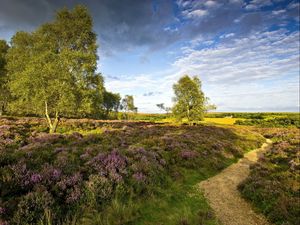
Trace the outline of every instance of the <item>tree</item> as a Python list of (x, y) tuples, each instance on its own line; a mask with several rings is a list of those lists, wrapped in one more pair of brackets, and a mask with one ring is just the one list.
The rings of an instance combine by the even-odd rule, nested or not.
[(5, 110), (8, 102), (9, 96), (9, 91), (7, 86), (8, 82), (8, 79), (6, 66), (7, 62), (6, 57), (9, 47), (5, 40), (0, 40), (0, 117)]
[(165, 108), (164, 103), (159, 103), (161, 104), (156, 104), (156, 105), (160, 110), (164, 110)]
[(50, 134), (55, 132), (58, 124), (60, 116), (84, 116), (95, 115), (102, 107), (104, 87), (102, 75), (95, 73), (97, 62), (97, 54), (96, 35), (92, 30), (92, 19), (85, 7), (81, 6), (76, 6), (72, 11), (64, 9), (58, 12), (54, 21), (43, 25), (35, 31), (31, 33), (23, 32), (19, 32), (12, 38), (11, 47), (8, 52), (8, 72), (10, 79), (9, 86), (13, 96), (10, 106), (11, 110), (18, 113), (28, 114), (45, 115)]
[(135, 107), (134, 103), (134, 99), (132, 95), (125, 95), (125, 96), (122, 100), (120, 108), (124, 111), (125, 117), (127, 120), (128, 118), (128, 112), (137, 112), (138, 108), (136, 107)]
[(205, 113), (209, 112), (207, 111), (212, 111), (217, 109), (217, 106), (215, 104), (211, 104), (209, 101), (211, 100), (207, 97), (206, 96), (204, 105)]
[(103, 103), (105, 110), (105, 115), (107, 119), (109, 115), (113, 110), (116, 114), (117, 113), (119, 108), (120, 108), (120, 103), (121, 99), (120, 94), (118, 94), (110, 92), (105, 91), (104, 94), (104, 99)]
[(163, 104), (165, 103), (159, 103), (161, 104), (156, 104), (157, 107), (161, 110), (165, 111), (167, 115), (171, 110), (171, 107), (167, 107)]
[(194, 120), (203, 120), (204, 110), (204, 105), (205, 99), (204, 94), (201, 89), (201, 81), (196, 77), (190, 78), (187, 74), (179, 79), (178, 83), (173, 85), (175, 96), (173, 100), (175, 104), (172, 110), (174, 115), (179, 119), (187, 118), (189, 123)]

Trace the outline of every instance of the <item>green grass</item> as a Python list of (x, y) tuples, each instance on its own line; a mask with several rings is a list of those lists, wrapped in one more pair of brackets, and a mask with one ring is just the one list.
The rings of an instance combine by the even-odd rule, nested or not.
[(202, 192), (197, 188), (197, 184), (206, 177), (192, 170), (184, 170), (183, 172), (184, 178), (180, 181), (175, 182), (167, 189), (161, 191), (158, 196), (144, 203), (140, 210), (141, 217), (134, 223), (137, 225), (147, 225), (162, 224), (166, 225), (193, 224), (205, 224), (209, 225), (218, 224), (209, 205), (204, 197)]

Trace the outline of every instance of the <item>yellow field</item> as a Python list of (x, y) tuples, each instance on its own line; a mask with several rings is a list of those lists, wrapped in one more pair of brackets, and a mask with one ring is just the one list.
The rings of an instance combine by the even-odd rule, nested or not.
[(204, 118), (205, 123), (206, 122), (213, 123), (221, 124), (232, 125), (238, 120), (246, 120), (242, 118), (231, 118), (227, 117), (229, 118)]

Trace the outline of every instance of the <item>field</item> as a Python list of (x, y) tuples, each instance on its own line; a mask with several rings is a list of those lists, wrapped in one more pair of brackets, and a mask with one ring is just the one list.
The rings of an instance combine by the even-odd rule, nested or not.
[[(213, 175), (225, 167), (234, 162), (247, 151), (260, 145), (264, 141), (261, 136), (240, 128), (226, 128), (199, 125), (191, 127), (186, 126), (161, 125), (139, 122), (109, 122), (90, 120), (64, 120), (59, 130), (61, 134), (47, 134), (43, 132), (47, 129), (42, 119), (1, 119), (1, 171), (1, 220), (8, 221), (12, 224), (33, 224), (38, 223), (69, 224), (75, 221), (81, 224), (154, 224), (159, 221), (164, 224), (195, 224), (202, 220), (207, 224), (216, 224), (213, 214), (201, 193), (195, 191), (194, 184)], [(98, 134), (92, 131), (99, 130)]]
[(235, 124), (236, 121), (241, 120), (245, 120), (241, 118), (232, 118), (228, 117), (222, 118), (210, 118), (208, 117), (204, 119), (204, 122), (210, 123), (223, 124), (231, 125)]
[(152, 225), (160, 224), (171, 225), (221, 224), (197, 185), (202, 181), (217, 174), (222, 170), (235, 162), (247, 152), (260, 146), (266, 140), (263, 136), (273, 139), (274, 145), (255, 166), (251, 167), (251, 174), (239, 187), (243, 197), (253, 203), (253, 207), (265, 214), (274, 224), (297, 224), (299, 211), (299, 178), (296, 173), (299, 168), (299, 130), (295, 128), (262, 128), (255, 126), (243, 126), (231, 125), (236, 118), (208, 118), (204, 122), (190, 126), (182, 124), (140, 121), (112, 121), (85, 119), (63, 119), (56, 134), (48, 134), (44, 118), (25, 118), (3, 117), (0, 121), (0, 220), (1, 224), (59, 224)]
[[(262, 127), (279, 127), (283, 128), (288, 127), (295, 127), (300, 128), (300, 113), (238, 113), (228, 112), (226, 113), (206, 113), (204, 116), (204, 123), (211, 124), (236, 125), (240, 125)], [(130, 113), (129, 118), (134, 121), (141, 121), (159, 123), (178, 123), (174, 117), (170, 114), (157, 114), (137, 113), (139, 114)], [(118, 119), (122, 117), (119, 113)], [(185, 121), (183, 118), (183, 122)]]

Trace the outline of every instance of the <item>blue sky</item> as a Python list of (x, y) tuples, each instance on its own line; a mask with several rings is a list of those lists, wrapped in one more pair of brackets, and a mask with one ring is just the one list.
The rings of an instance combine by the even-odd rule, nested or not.
[(60, 8), (65, 6), (70, 8), (77, 4), (84, 4), (89, 8), (94, 20), (94, 29), (98, 36), (99, 52), (100, 57), (98, 69), (105, 78), (105, 84), (108, 90), (121, 93), (134, 95), (136, 104), (140, 112), (160, 112), (155, 104), (164, 103), (168, 106), (172, 106), (172, 86), (183, 74), (198, 75), (202, 81), (204, 93), (217, 105), (219, 111), (299, 111), (299, 1), (295, 0), (202, 0), (196, 1), (172, 0), (88, 0), (84, 1), (76, 0), (0, 0), (0, 38), (8, 40), (18, 30), (32, 31), (41, 24), (52, 19), (55, 11)]

